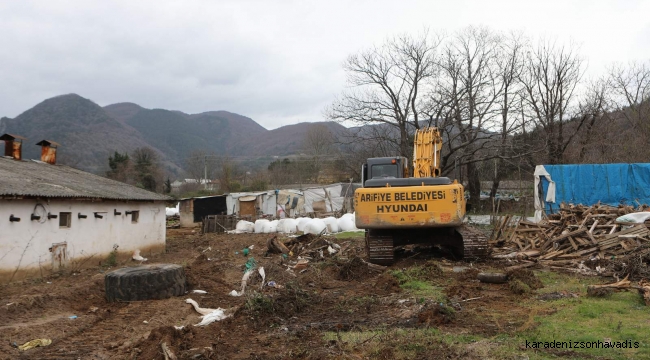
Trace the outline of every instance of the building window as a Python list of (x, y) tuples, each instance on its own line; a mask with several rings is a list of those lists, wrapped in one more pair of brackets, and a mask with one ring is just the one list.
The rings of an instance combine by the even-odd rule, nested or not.
[(71, 226), (71, 212), (60, 212), (59, 215), (59, 224), (60, 228), (70, 228)]
[(131, 222), (133, 223), (137, 223), (139, 219), (139, 211), (132, 211), (131, 214)]

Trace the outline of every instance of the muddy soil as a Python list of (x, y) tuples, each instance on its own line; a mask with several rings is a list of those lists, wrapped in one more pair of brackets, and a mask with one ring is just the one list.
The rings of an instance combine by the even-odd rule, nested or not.
[[(114, 269), (92, 268), (30, 281), (0, 286), (0, 359), (164, 359), (162, 343), (179, 359), (233, 359), (338, 358), (340, 349), (324, 338), (324, 333), (393, 328), (435, 327), (454, 333), (491, 335), (514, 332), (528, 322), (529, 314), (520, 304), (522, 296), (511, 293), (507, 284), (482, 284), (464, 272), (453, 272), (453, 267), (469, 265), (426, 254), (404, 257), (385, 271), (373, 271), (364, 266), (363, 238), (342, 239), (328, 238), (341, 246), (343, 252), (329, 258), (326, 248), (323, 259), (312, 259), (304, 269), (288, 270), (296, 259), (295, 254), (286, 258), (279, 254), (267, 254), (268, 234), (202, 234), (182, 229), (169, 229), (166, 253), (150, 258), (147, 263), (175, 263), (185, 266), (190, 292), (184, 296), (162, 300), (110, 303), (104, 299), (104, 274)], [(426, 279), (440, 288), (456, 311), (452, 317), (447, 308), (412, 295), (402, 289), (391, 271), (403, 269), (419, 265), (432, 275)], [(232, 317), (199, 328), (200, 316), (186, 301), (187, 297), (197, 301), (202, 308), (225, 308)], [(240, 290), (246, 262), (251, 258), (265, 269), (266, 283), (273, 281), (277, 287), (263, 286), (261, 278), (256, 272), (247, 283), (246, 294), (238, 297), (228, 295), (233, 290)], [(20, 352), (15, 346), (37, 338), (52, 339), (51, 345)], [(472, 264), (477, 269), (499, 267), (494, 263)], [(128, 262), (118, 266), (137, 266), (138, 262)], [(192, 293), (192, 290), (205, 290), (206, 294)], [(252, 245), (247, 256), (242, 251)]]

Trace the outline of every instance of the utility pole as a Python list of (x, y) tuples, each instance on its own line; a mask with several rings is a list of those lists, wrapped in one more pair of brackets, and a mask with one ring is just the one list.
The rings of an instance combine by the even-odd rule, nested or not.
[(207, 156), (208, 155), (204, 156), (204, 181), (205, 181), (204, 185), (204, 189), (208, 190), (207, 189)]

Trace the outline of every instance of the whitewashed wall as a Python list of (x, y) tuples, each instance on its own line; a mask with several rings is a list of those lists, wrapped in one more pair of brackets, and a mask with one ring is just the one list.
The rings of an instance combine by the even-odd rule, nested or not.
[[(86, 258), (88, 265), (97, 265), (109, 255), (116, 244), (118, 253), (127, 255), (137, 249), (141, 250), (143, 256), (164, 251), (166, 230), (165, 202), (139, 202), (52, 200), (38, 200), (0, 200), (0, 281), (4, 282), (13, 276), (14, 281), (52, 270), (52, 254), (49, 250), (53, 244), (66, 242), (68, 267), (73, 266)], [(71, 212), (71, 228), (60, 228), (59, 218), (47, 220), (47, 212), (57, 215), (61, 212)], [(131, 216), (124, 213), (128, 210), (139, 211), (138, 223), (133, 223)], [(40, 221), (29, 219), (36, 207), (36, 215), (43, 216)], [(20, 218), (20, 222), (10, 222), (11, 214)], [(102, 212), (103, 219), (94, 218), (94, 212)], [(78, 219), (78, 213), (88, 216), (84, 219)], [(115, 208), (121, 215), (114, 215)]]

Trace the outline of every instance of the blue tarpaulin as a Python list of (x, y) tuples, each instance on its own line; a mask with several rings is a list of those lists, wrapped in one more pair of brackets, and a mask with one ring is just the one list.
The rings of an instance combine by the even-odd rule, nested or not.
[[(546, 203), (545, 209), (547, 213), (556, 212), (562, 202), (575, 204), (592, 205), (598, 203), (616, 206), (620, 204), (636, 205), (641, 204), (650, 204), (650, 163), (637, 163), (635, 164), (591, 164), (569, 165), (544, 165), (544, 169), (548, 172), (552, 181), (556, 183), (555, 203)], [(547, 196), (549, 181), (541, 176), (544, 199)]]

